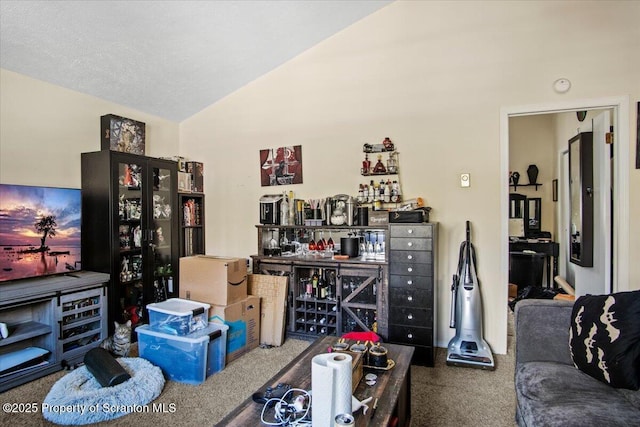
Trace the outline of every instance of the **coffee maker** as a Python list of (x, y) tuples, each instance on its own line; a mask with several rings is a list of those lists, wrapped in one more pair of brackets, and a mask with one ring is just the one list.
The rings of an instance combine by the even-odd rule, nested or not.
[(278, 194), (272, 195), (263, 195), (260, 199), (260, 224), (276, 225), (280, 225), (280, 207), (283, 196), (284, 195)]

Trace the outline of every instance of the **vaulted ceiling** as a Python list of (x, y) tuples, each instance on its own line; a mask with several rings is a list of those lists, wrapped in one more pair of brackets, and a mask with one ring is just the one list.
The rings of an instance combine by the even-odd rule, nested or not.
[(357, 21), (389, 4), (392, 0), (314, 0), (150, 1), (63, 1), (1, 0), (0, 5), (0, 64), (2, 68), (177, 122), (182, 121)]

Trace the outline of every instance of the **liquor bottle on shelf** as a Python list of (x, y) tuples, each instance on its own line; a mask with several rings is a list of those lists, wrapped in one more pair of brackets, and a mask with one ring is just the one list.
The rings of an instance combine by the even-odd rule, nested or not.
[(374, 181), (372, 180), (370, 180), (368, 195), (368, 202), (371, 203), (375, 200), (375, 192)]
[(368, 154), (365, 154), (365, 158), (363, 162), (362, 163), (362, 174), (365, 175), (369, 174), (371, 170), (371, 162), (368, 158)]
[(304, 290), (304, 297), (306, 298), (310, 298), (313, 294), (313, 289), (310, 278), (301, 278), (300, 281), (303, 286)]
[(385, 203), (386, 203), (390, 202), (391, 196), (391, 184), (390, 180), (386, 180), (388, 181), (384, 184), (383, 199)]
[(329, 270), (328, 272), (327, 285), (327, 299), (331, 299), (329, 300), (335, 299), (335, 294), (336, 280), (335, 271), (333, 270)]
[(318, 269), (320, 270), (318, 278), (317, 295), (316, 294), (317, 299), (322, 299), (320, 300), (326, 299), (327, 295), (327, 287), (323, 272), (323, 269)]
[(364, 193), (364, 189), (362, 184), (359, 184), (357, 199), (357, 200), (359, 203), (363, 203), (366, 199), (366, 197)]
[(318, 290), (319, 276), (316, 270), (314, 268), (311, 279), (312, 289), (312, 296), (317, 297), (318, 293)]
[(394, 174), (398, 172), (397, 164), (397, 160), (396, 158), (397, 152), (393, 152), (389, 154), (389, 157), (387, 161), (387, 170), (390, 174)]
[(399, 186), (397, 181), (395, 179), (392, 183), (391, 190), (391, 199), (390, 197), (391, 202), (399, 202)]
[(379, 174), (383, 174), (386, 173), (386, 168), (383, 163), (382, 160), (382, 155), (378, 155), (378, 159), (376, 164), (373, 169), (373, 173)]
[(294, 195), (293, 191), (289, 191), (289, 198), (288, 202), (289, 204), (288, 221), (288, 225), (294, 225), (295, 223), (296, 211)]
[(286, 192), (283, 192), (283, 196), (281, 201), (280, 204), (280, 224), (283, 225), (289, 225), (289, 204), (288, 197)]

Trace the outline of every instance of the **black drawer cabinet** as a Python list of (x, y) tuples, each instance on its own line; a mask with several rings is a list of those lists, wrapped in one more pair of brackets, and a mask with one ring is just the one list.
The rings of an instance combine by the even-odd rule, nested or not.
[(411, 289), (424, 289), (433, 290), (433, 279), (432, 275), (428, 276), (420, 276), (402, 275), (394, 274), (390, 276), (390, 286), (395, 288), (399, 288), (403, 287)]
[[(429, 340), (433, 335), (432, 328), (418, 327), (412, 326), (390, 325), (389, 334), (389, 340), (393, 342), (401, 342), (406, 345), (417, 346), (423, 348), (429, 348), (423, 345), (425, 341)], [(414, 359), (412, 362), (417, 363)]]
[(425, 308), (409, 307), (401, 307), (394, 307), (391, 311), (389, 320), (391, 324), (396, 324), (419, 327), (431, 327), (433, 320), (431, 310)]
[(394, 292), (390, 294), (390, 299), (389, 304), (393, 307), (422, 308), (426, 306), (427, 302), (432, 299), (432, 289), (402, 288), (394, 288)]
[(389, 342), (414, 346), (416, 349), (412, 363), (420, 365), (433, 366), (434, 362), (434, 283), (436, 261), (435, 252), (437, 245), (437, 223), (423, 223), (419, 224), (389, 224)]

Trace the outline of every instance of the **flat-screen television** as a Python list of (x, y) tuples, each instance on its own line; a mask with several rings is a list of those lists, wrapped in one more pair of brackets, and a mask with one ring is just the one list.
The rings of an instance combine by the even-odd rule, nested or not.
[(68, 273), (81, 269), (81, 190), (77, 189), (0, 184), (0, 282), (11, 281), (34, 277)]

